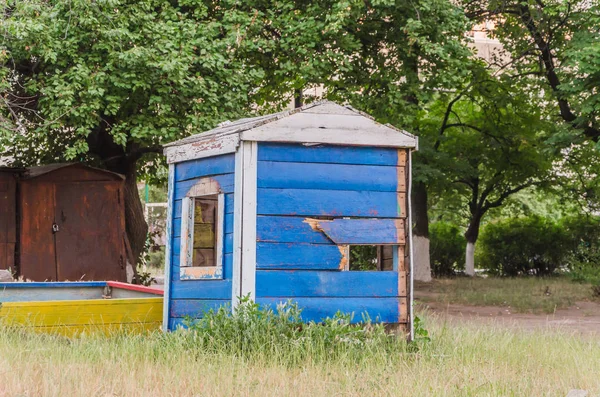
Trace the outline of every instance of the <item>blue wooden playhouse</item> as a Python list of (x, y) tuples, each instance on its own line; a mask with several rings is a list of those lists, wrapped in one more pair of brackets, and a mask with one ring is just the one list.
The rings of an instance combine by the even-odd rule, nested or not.
[[(303, 309), (303, 319), (319, 321), (340, 311), (354, 314), (354, 321), (361, 321), (365, 312), (372, 320), (403, 325), (407, 331), (412, 332), (412, 274), (410, 216), (411, 151), (417, 149), (417, 138), (409, 133), (376, 122), (368, 116), (353, 109), (330, 102), (321, 102), (290, 111), (224, 123), (217, 128), (170, 144), (165, 150), (169, 165), (168, 233), (163, 328), (173, 330), (189, 316), (198, 318), (207, 310), (228, 304), (235, 307), (239, 297), (248, 295), (261, 304), (275, 304), (292, 299)], [(369, 246), (358, 253), (371, 255), (359, 270), (352, 264), (357, 260), (354, 249)]]

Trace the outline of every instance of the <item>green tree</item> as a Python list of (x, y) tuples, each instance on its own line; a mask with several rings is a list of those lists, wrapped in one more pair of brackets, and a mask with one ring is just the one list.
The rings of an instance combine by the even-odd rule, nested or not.
[(430, 133), (424, 129), (432, 127), (424, 121), (429, 118), (428, 107), (446, 92), (452, 92), (462, 88), (469, 75), (473, 60), (465, 35), (470, 25), (462, 10), (446, 0), (419, 0), (408, 2), (390, 1), (362, 2), (357, 5), (355, 13), (344, 28), (348, 41), (355, 42), (358, 49), (351, 48), (345, 62), (339, 66), (335, 79), (326, 82), (330, 98), (348, 100), (356, 107), (374, 116), (378, 121), (395, 125), (419, 136), (421, 140), (420, 149), (415, 157), (413, 178), (413, 231), (415, 238), (415, 277), (422, 280), (430, 280), (428, 198), (428, 187), (443, 175), (440, 171), (429, 164), (428, 156), (423, 151), (423, 138)]
[(597, 115), (600, 110), (600, 52), (600, 5), (597, 1), (581, 0), (460, 0), (468, 15), (474, 20), (492, 20), (498, 25), (491, 33), (499, 38), (510, 57), (509, 63), (523, 79), (518, 83), (528, 90), (535, 91), (540, 99), (540, 105), (551, 105), (556, 119), (564, 122), (574, 130), (583, 132), (587, 138), (597, 141), (600, 139), (600, 122)]
[(79, 0), (63, 1), (19, 0), (2, 3), (2, 41), (0, 45), (0, 85), (2, 101), (0, 108), (0, 148), (2, 153), (12, 156), (16, 164), (27, 165), (60, 161), (84, 161), (126, 175), (125, 195), (127, 232), (136, 258), (143, 248), (147, 229), (136, 185), (139, 169), (162, 166), (161, 144), (210, 128), (220, 121), (238, 116), (248, 109), (252, 101), (251, 93), (263, 76), (261, 70), (249, 67), (237, 55), (236, 50), (244, 39), (244, 32), (253, 22), (252, 15), (244, 13), (227, 13), (227, 7), (235, 4), (186, 0), (175, 2), (156, 0)]
[(466, 241), (465, 272), (470, 275), (474, 275), (474, 252), (482, 221), (487, 212), (503, 205), (510, 196), (531, 186), (546, 183), (550, 177), (553, 163), (560, 152), (552, 140), (556, 130), (537, 106), (532, 102), (528, 94), (513, 84), (510, 76), (495, 77), (484, 73), (472, 82), (467, 89), (448, 102), (439, 104), (437, 119), (433, 116), (430, 122), (441, 126), (433, 145), (437, 155), (432, 160), (438, 168), (444, 170), (445, 178), (434, 187), (442, 195), (451, 192), (461, 197), (467, 208), (466, 214), (468, 222), (465, 234)]

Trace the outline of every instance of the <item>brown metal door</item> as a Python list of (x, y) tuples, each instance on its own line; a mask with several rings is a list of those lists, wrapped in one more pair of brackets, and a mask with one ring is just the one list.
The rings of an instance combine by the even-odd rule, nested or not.
[(55, 243), (52, 231), (55, 215), (55, 185), (51, 183), (36, 183), (32, 181), (25, 181), (20, 184), (21, 207), (20, 212), (20, 273), (26, 280), (41, 281), (56, 281)]
[(120, 195), (120, 182), (84, 182), (80, 183), (56, 183), (56, 211), (55, 216), (57, 227), (55, 234), (58, 280), (122, 280), (126, 279), (122, 221), (122, 209)]

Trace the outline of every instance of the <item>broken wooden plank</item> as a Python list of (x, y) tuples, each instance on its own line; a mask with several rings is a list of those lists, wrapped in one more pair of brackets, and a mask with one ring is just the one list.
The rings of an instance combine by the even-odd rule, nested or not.
[(312, 225), (315, 230), (321, 231), (336, 244), (367, 245), (394, 244), (405, 244), (404, 220), (400, 219), (344, 219), (322, 220), (307, 218), (306, 222)]
[(333, 245), (329, 245), (298, 243), (294, 244), (276, 243), (263, 243), (257, 243), (257, 250), (256, 263), (257, 269), (271, 270), (278, 269), (289, 270), (293, 269), (316, 270), (340, 270), (341, 266), (345, 265), (346, 258), (337, 246)]
[(312, 228), (311, 225), (305, 222), (306, 217), (280, 216), (257, 216), (257, 241), (262, 242), (294, 243), (298, 242), (318, 244), (332, 244), (334, 243), (321, 232)]

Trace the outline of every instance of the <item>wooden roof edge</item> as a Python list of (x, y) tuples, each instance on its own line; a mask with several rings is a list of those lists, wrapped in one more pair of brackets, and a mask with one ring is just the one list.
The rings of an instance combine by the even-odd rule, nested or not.
[(57, 163), (45, 165), (35, 166), (29, 167), (25, 169), (24, 175), (22, 179), (29, 180), (27, 179), (32, 179), (66, 168), (75, 166), (84, 168), (96, 171), (109, 175), (111, 175), (119, 179), (124, 180), (125, 176), (121, 174), (95, 167), (90, 166), (84, 163), (74, 162), (69, 163)]
[(383, 124), (376, 121), (374, 117), (364, 112), (358, 110), (349, 105), (342, 105), (332, 101), (326, 100), (311, 103), (298, 108), (270, 114), (247, 118), (243, 118), (232, 122), (223, 122), (217, 127), (202, 133), (196, 134), (186, 138), (172, 142), (163, 146), (166, 155), (170, 148), (204, 141), (217, 140), (232, 135), (239, 135), (244, 132), (252, 130), (293, 115), (322, 105), (333, 104), (344, 108), (356, 114), (370, 120), (376, 124), (396, 131), (415, 141), (414, 148), (418, 147), (418, 140), (416, 136), (404, 130), (390, 124)]

